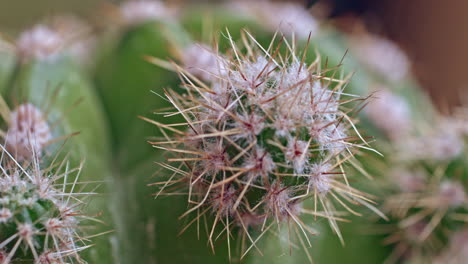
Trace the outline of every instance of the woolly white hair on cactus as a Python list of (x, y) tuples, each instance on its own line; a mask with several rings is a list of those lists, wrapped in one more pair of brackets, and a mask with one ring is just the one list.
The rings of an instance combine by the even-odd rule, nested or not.
[(40, 61), (52, 61), (65, 56), (69, 56), (80, 63), (83, 64), (89, 63), (90, 57), (95, 45), (95, 38), (91, 35), (92, 29), (88, 24), (73, 16), (55, 16), (49, 19), (46, 24), (37, 24), (29, 30), (22, 32), (16, 43), (17, 53), (24, 62), (34, 59)]
[[(248, 54), (242, 54), (237, 46), (232, 44), (231, 51), (232, 57), (218, 58), (214, 61), (226, 61), (223, 71), (216, 69), (214, 75), (219, 76), (206, 83), (194, 76), (190, 70), (174, 65), (182, 79), (187, 94), (181, 95), (169, 90), (165, 95), (175, 108), (175, 114), (181, 115), (186, 121), (183, 128), (142, 118), (160, 127), (166, 136), (153, 142), (154, 147), (166, 150), (169, 156), (168, 161), (163, 167), (174, 172), (170, 178), (157, 183), (161, 188), (157, 195), (172, 194), (166, 188), (178, 183), (177, 193), (186, 193), (191, 206), (180, 218), (197, 213), (195, 220), (212, 211), (213, 217), (212, 226), (207, 230), (209, 243), (214, 250), (214, 240), (225, 232), (230, 246), (230, 235), (237, 230), (248, 238), (252, 245), (242, 253), (242, 257), (255, 246), (255, 239), (260, 237), (276, 223), (280, 226), (288, 221), (297, 224), (292, 237), (307, 241), (304, 247), (311, 245), (309, 238), (312, 229), (300, 219), (305, 215), (310, 214), (326, 218), (336, 233), (342, 238), (336, 221), (344, 220), (336, 216), (335, 202), (346, 209), (350, 209), (342, 199), (366, 206), (380, 213), (372, 205), (368, 195), (349, 186), (345, 165), (358, 166), (358, 162), (349, 162), (359, 148), (373, 151), (355, 128), (354, 120), (347, 115), (366, 101), (358, 96), (343, 95), (346, 80), (323, 75), (319, 58), (310, 65), (300, 59), (295, 50), (289, 49), (284, 55), (273, 50), (280, 50), (280, 46), (271, 45), (270, 50), (264, 51), (249, 33), (243, 35), (244, 43), (249, 43)], [(245, 222), (249, 225), (259, 224), (260, 233), (256, 234), (245, 229)], [(303, 203), (308, 200), (315, 201), (315, 209), (308, 209)], [(174, 133), (171, 137), (167, 132)]]
[[(3, 208), (1, 209), (0, 210), (0, 223), (6, 223), (13, 215), (11, 211), (7, 208)], [(2, 200), (1, 204), (6, 202)]]
[(57, 32), (63, 40), (64, 44), (63, 46), (64, 52), (82, 65), (86, 65), (90, 64), (96, 47), (97, 41), (96, 36), (93, 35), (93, 27), (79, 18), (72, 15), (62, 15), (60, 16), (54, 16), (50, 22), (50, 28)]
[(227, 62), (219, 55), (217, 54), (211, 48), (203, 44), (199, 43), (195, 43), (190, 45), (183, 50), (181, 57), (183, 60), (184, 67), (192, 74), (200, 79), (208, 82), (212, 80), (220, 77), (226, 75), (227, 71), (225, 63)]
[[(89, 247), (84, 243), (88, 238), (83, 237), (81, 220), (93, 220), (93, 217), (87, 216), (79, 210), (86, 204), (86, 199), (95, 194), (91, 192), (74, 192), (81, 184), (78, 180), (82, 166), (75, 168), (69, 168), (68, 162), (64, 160), (45, 169), (41, 169), (37, 156), (24, 165), (20, 165), (2, 145), (2, 159), (0, 181), (0, 256), (3, 264), (29, 259), (33, 259), (35, 263), (64, 263), (75, 262), (82, 263), (82, 258), (77, 253)], [(83, 186), (78, 188), (83, 190)]]
[(465, 145), (463, 138), (464, 136), (463, 131), (449, 125), (450, 122), (444, 116), (434, 121), (435, 122), (429, 127), (424, 127), (424, 130), (418, 135), (412, 135), (399, 142), (397, 150), (401, 153), (398, 155), (401, 159), (416, 160), (441, 161), (448, 161), (456, 158), (462, 155)]
[(441, 183), (438, 196), (440, 197), (440, 202), (442, 206), (457, 207), (462, 206), (467, 203), (467, 198), (463, 185), (457, 182), (449, 181), (445, 181)]
[(157, 0), (131, 0), (133, 1), (128, 1), (121, 4), (120, 9), (121, 16), (125, 23), (132, 24), (137, 24), (149, 21), (163, 18), (165, 19), (170, 18), (170, 14), (171, 10), (167, 8), (165, 4), (161, 1)]
[(365, 110), (366, 114), (376, 127), (380, 129), (392, 140), (397, 140), (408, 136), (412, 126), (410, 108), (405, 99), (399, 96), (387, 89), (383, 88), (377, 88), (376, 96), (375, 100), (371, 100)]
[(17, 160), (21, 161), (26, 160), (32, 160), (34, 154), (40, 157), (49, 140), (52, 138), (50, 128), (45, 118), (40, 110), (30, 103), (26, 103), (18, 106), (10, 115), (8, 128), (5, 140), (7, 150), (15, 156)]
[(306, 40), (310, 35), (314, 36), (318, 33), (319, 27), (319, 23), (304, 6), (298, 3), (289, 3), (274, 2), (267, 0), (252, 1), (246, 0), (242, 0), (238, 1), (233, 1), (229, 3), (229, 8), (237, 12), (255, 19), (269, 30), (273, 32), (278, 31), (288, 36), (294, 35), (303, 40)]
[(426, 175), (421, 168), (414, 171), (399, 169), (393, 173), (397, 177), (391, 181), (400, 181), (397, 185), (398, 189), (395, 193), (387, 197), (383, 211), (395, 218), (397, 222), (388, 239), (389, 243), (397, 243), (388, 261), (393, 262), (400, 260), (412, 262), (412, 261), (433, 262), (434, 258), (438, 256), (445, 259), (444, 251), (448, 250), (443, 243), (434, 244), (434, 241), (445, 241), (454, 238), (466, 222), (467, 215), (465, 208), (468, 201), (465, 188), (459, 181), (444, 179), (445, 173), (442, 166), (435, 170), (435, 175)]
[(42, 60), (47, 59), (53, 59), (60, 52), (64, 45), (64, 40), (60, 34), (49, 27), (42, 24), (38, 24), (28, 31), (23, 32), (19, 37), (17, 44), (17, 49), (20, 56), (25, 59), (31, 58), (36, 59)]
[(438, 257), (435, 260), (434, 264), (443, 264), (447, 263), (460, 264), (464, 263), (468, 257), (468, 229), (465, 228), (455, 233), (450, 239), (448, 248)]
[(378, 73), (382, 77), (391, 81), (399, 81), (408, 75), (410, 68), (410, 62), (405, 53), (394, 43), (387, 39), (366, 32), (362, 32), (350, 36), (349, 40), (351, 51), (361, 61), (365, 64), (372, 70)]

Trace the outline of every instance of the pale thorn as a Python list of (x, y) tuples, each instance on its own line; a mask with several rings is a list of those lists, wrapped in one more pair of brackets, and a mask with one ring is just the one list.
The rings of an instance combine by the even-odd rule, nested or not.
[(404, 233), (405, 239), (409, 241), (414, 243), (415, 242), (420, 243), (420, 239), (421, 235), (428, 226), (428, 223), (423, 221), (418, 221), (405, 228), (405, 232)]
[(269, 212), (273, 217), (276, 221), (284, 221), (290, 218), (291, 215), (298, 216), (302, 213), (302, 206), (298, 201), (292, 200), (293, 196), (290, 188), (286, 187), (279, 183), (280, 182), (274, 181), (271, 185), (264, 197), (265, 203), (265, 211)]
[(346, 136), (343, 126), (332, 123), (326, 121), (320, 120), (315, 122), (311, 124), (310, 129), (310, 134), (320, 145), (320, 151), (329, 151), (335, 154), (341, 153), (346, 148), (346, 144), (344, 140)]
[(277, 78), (277, 82), (283, 84), (281, 85), (287, 87), (299, 83), (309, 81), (310, 75), (306, 65), (299, 62), (292, 62), (288, 67), (275, 77)]
[(236, 218), (238, 222), (236, 223), (240, 226), (245, 226), (246, 229), (253, 227), (260, 227), (264, 221), (265, 217), (265, 215), (257, 215), (253, 213), (247, 212), (243, 212), (245, 213), (239, 213), (238, 218)]
[(211, 173), (214, 174), (218, 173), (224, 167), (229, 166), (229, 156), (226, 150), (226, 145), (224, 145), (222, 141), (212, 143), (210, 142), (205, 143), (205, 145), (203, 149), (205, 154), (202, 161), (203, 167)]
[(59, 264), (63, 263), (58, 256), (60, 256), (60, 253), (47, 252), (43, 252), (35, 262), (34, 264)]
[[(255, 61), (244, 61), (239, 65), (240, 69), (235, 70), (231, 70), (230, 76), (230, 82), (232, 82), (233, 86), (241, 92), (245, 92), (252, 93), (256, 94), (262, 89), (264, 84), (265, 80), (272, 77), (272, 72), (276, 66), (269, 61), (263, 56), (258, 56)], [(262, 82), (263, 84), (259, 86)]]
[(18, 227), (18, 233), (19, 237), (26, 241), (31, 241), (32, 238), (36, 231), (32, 225), (28, 223), (24, 224), (19, 224)]
[(8, 258), (8, 253), (2, 250), (0, 250), (0, 264), (8, 264), (12, 263), (10, 262), (10, 258)]
[(56, 218), (48, 218), (44, 223), (44, 227), (46, 228), (47, 232), (53, 235), (57, 235), (60, 234), (60, 229), (64, 228), (64, 224), (60, 219)]
[(87, 64), (91, 63), (93, 52), (95, 49), (97, 42), (96, 37), (92, 35), (93, 28), (83, 20), (73, 15), (63, 15), (59, 16), (53, 17), (50, 26), (52, 28), (60, 35), (64, 42), (64, 46), (65, 52), (75, 60), (82, 64)]
[(450, 160), (455, 158), (461, 155), (465, 146), (464, 135), (458, 124), (454, 120), (459, 119), (454, 116), (446, 117), (448, 116), (442, 116), (435, 120), (433, 124), (429, 127), (424, 129), (422, 134), (416, 137), (407, 139), (408, 142), (403, 142), (402, 148), (402, 152), (409, 152), (418, 158), (435, 160), (439, 161)]
[(281, 137), (288, 137), (292, 134), (291, 133), (295, 131), (295, 126), (294, 122), (291, 118), (287, 118), (284, 114), (279, 114), (275, 119), (273, 125), (273, 126), (275, 130), (275, 135)]
[(468, 256), (468, 231), (465, 227), (465, 229), (455, 231), (450, 234), (450, 238), (448, 247), (442, 252), (442, 254), (435, 259), (435, 264), (444, 264), (448, 263), (455, 264), (461, 264), (465, 263)]

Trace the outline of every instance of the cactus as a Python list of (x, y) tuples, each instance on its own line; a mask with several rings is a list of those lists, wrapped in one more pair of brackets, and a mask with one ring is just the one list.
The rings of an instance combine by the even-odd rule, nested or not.
[(81, 253), (91, 245), (90, 241), (97, 241), (101, 239), (97, 234), (111, 230), (110, 226), (105, 226), (97, 223), (103, 221), (109, 222), (109, 218), (96, 219), (106, 208), (103, 199), (92, 194), (103, 192), (104, 188), (100, 186), (109, 175), (109, 148), (106, 137), (107, 127), (100, 108), (89, 82), (72, 60), (65, 45), (66, 41), (58, 32), (45, 25), (38, 25), (20, 36), (16, 45), (17, 57), (14, 74), (10, 78), (4, 96), (8, 103), (14, 107), (14, 111), (10, 111), (6, 102), (2, 100), (2, 114), (7, 129), (4, 138), (5, 142), (2, 153), (4, 158), (2, 181), (2, 198), (11, 203), (5, 203), (4, 212), (10, 211), (13, 215), (7, 219), (2, 227), (2, 251), (6, 252), (2, 263), (31, 261), (35, 263), (48, 263), (83, 262), (100, 256), (99, 261), (104, 262), (103, 255), (110, 255), (110, 246), (101, 246)]
[(466, 109), (451, 116), (440, 116), (411, 78), (408, 61), (398, 47), (359, 28), (354, 34), (342, 34), (324, 21), (317, 20), (297, 4), (246, 1), (208, 6), (170, 6), (158, 1), (131, 1), (110, 8), (110, 23), (96, 30), (73, 18), (62, 16), (51, 19), (20, 35), (16, 45), (0, 42), (0, 111), (3, 121), (0, 191), (0, 263), (205, 263), (209, 262), (276, 263), (346, 263), (416, 262), (463, 263), (466, 246)]
[[(434, 261), (438, 263), (462, 263), (462, 252), (453, 252), (450, 256), (445, 252), (454, 251), (448, 246), (448, 242), (458, 238), (466, 227), (467, 182), (466, 137), (466, 128), (467, 124), (463, 114), (456, 114), (452, 116), (433, 116), (426, 120), (413, 120), (408, 116), (403, 117), (393, 112), (388, 119), (388, 111), (385, 116), (387, 120), (401, 120), (397, 124), (402, 125), (391, 129), (375, 121), (376, 126), (387, 132), (392, 143), (381, 148), (388, 152), (396, 153), (395, 158), (384, 163), (379, 163), (378, 169), (384, 171), (386, 178), (381, 180), (380, 187), (386, 197), (386, 201), (381, 208), (390, 218), (390, 222), (386, 223), (387, 237), (387, 243), (393, 245), (393, 253), (386, 259), (390, 263), (404, 261), (412, 263), (424, 263)], [(372, 106), (376, 110), (370, 120), (376, 120), (380, 111), (386, 103)], [(405, 104), (405, 109), (411, 109), (409, 105), (400, 97), (400, 102)], [(462, 238), (458, 247), (463, 248), (466, 243)], [(384, 97), (387, 101), (391, 103), (391, 98)], [(429, 105), (424, 109), (429, 109), (433, 106)], [(371, 162), (368, 166), (377, 166)], [(393, 99), (397, 95), (391, 94)], [(463, 108), (460, 113), (467, 110)]]
[[(383, 243), (391, 251), (385, 259), (386, 263), (463, 263), (463, 250), (467, 244), (463, 238), (467, 216), (466, 206), (468, 201), (466, 195), (467, 190), (466, 145), (467, 133), (466, 107), (458, 108), (453, 115), (443, 115), (439, 113), (408, 74), (408, 66), (401, 51), (387, 41), (360, 31), (359, 34), (347, 38), (359, 48), (354, 52), (358, 59), (373, 67), (377, 72), (376, 84), (367, 88), (376, 92), (375, 98), (368, 106), (365, 112), (369, 122), (379, 136), (378, 145), (385, 155), (393, 157), (380, 161), (368, 160), (365, 166), (370, 170), (378, 170), (383, 174), (375, 188), (379, 189), (385, 201), (380, 209), (389, 216), (389, 222), (375, 224), (377, 231), (386, 235)], [(458, 246), (452, 245), (456, 239)]]
[(21, 260), (31, 260), (35, 263), (51, 263), (82, 262), (79, 252), (89, 247), (86, 242), (89, 238), (83, 235), (81, 230), (85, 227), (84, 223), (92, 221), (92, 217), (86, 215), (80, 210), (93, 193), (84, 189), (82, 184), (77, 180), (82, 167), (71, 168), (68, 161), (64, 160), (43, 169), (36, 155), (32, 157), (30, 165), (21, 165), (14, 159), (12, 155), (3, 148), (2, 169), (3, 174), (0, 180), (1, 205), (0, 216), (1, 263), (16, 263)]
[[(170, 171), (172, 176), (154, 184), (162, 186), (156, 195), (188, 195), (189, 208), (180, 218), (195, 215), (183, 230), (196, 223), (199, 229), (199, 220), (213, 214), (214, 219), (208, 221), (207, 233), (210, 246), (215, 252), (214, 241), (224, 233), (227, 239), (229, 259), (231, 255), (230, 245), (231, 233), (241, 233), (243, 238), (241, 258), (254, 248), (257, 240), (273, 226), (292, 222), (298, 225), (293, 228), (297, 241), (305, 248), (312, 246), (308, 236), (314, 233), (301, 219), (303, 214), (326, 218), (335, 233), (342, 239), (337, 222), (344, 219), (336, 214), (336, 204), (351, 213), (358, 214), (342, 201), (366, 206), (383, 216), (372, 204), (373, 202), (368, 195), (350, 186), (344, 168), (348, 161), (352, 161), (356, 149), (370, 149), (354, 126), (354, 121), (348, 116), (361, 104), (352, 104), (364, 99), (350, 95), (343, 95), (344, 80), (323, 76), (330, 69), (322, 69), (319, 59), (308, 66), (292, 49), (286, 54), (278, 54), (279, 47), (273, 46), (268, 50), (258, 47), (256, 39), (250, 39), (249, 53), (243, 55), (235, 44), (229, 53), (233, 57), (218, 56), (212, 61), (216, 65), (205, 69), (218, 69), (213, 72), (202, 72), (213, 75), (210, 83), (204, 83), (182, 68), (176, 66), (187, 93), (182, 95), (169, 91), (164, 93), (175, 109), (169, 116), (176, 114), (183, 116), (186, 121), (175, 126), (149, 120), (165, 132), (163, 138), (152, 142), (155, 147), (171, 153), (168, 162), (160, 165)], [(188, 126), (188, 131), (178, 128)], [(351, 165), (358, 166), (356, 162), (348, 162)], [(173, 133), (172, 138), (166, 133)]]

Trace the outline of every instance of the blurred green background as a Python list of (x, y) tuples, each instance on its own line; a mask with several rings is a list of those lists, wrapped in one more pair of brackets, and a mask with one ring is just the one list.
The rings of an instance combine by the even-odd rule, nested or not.
[[(465, 77), (468, 66), (468, 36), (465, 32), (468, 24), (468, 1), (462, 0), (441, 1), (437, 0), (381, 0), (377, 1), (369, 0), (322, 0), (320, 1), (345, 3), (348, 8), (359, 4), (361, 11), (357, 14), (351, 11), (342, 13), (340, 19), (344, 18), (346, 24), (350, 25), (348, 18), (357, 15), (367, 21), (375, 32), (385, 35), (399, 43), (408, 53), (413, 62), (414, 72), (424, 88), (428, 90), (434, 100), (445, 110), (449, 106), (459, 104), (468, 99), (468, 84)], [(107, 4), (114, 4), (122, 1), (114, 0), (0, 0), (0, 33), (8, 39), (13, 40), (19, 30), (26, 28), (46, 17), (54, 14), (73, 13), (85, 17), (99, 24), (99, 11)], [(294, 0), (305, 5), (306, 0)], [(171, 0), (168, 2), (181, 2), (184, 0)]]

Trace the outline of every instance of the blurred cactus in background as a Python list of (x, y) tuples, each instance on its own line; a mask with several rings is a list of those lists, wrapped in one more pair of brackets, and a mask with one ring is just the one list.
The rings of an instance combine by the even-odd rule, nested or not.
[(125, 2), (118, 6), (109, 6), (96, 27), (70, 15), (55, 16), (20, 34), (15, 43), (0, 39), (0, 114), (3, 118), (0, 166), (0, 263), (222, 263), (226, 262), (257, 263), (463, 263), (467, 254), (468, 188), (468, 112), (464, 107), (448, 115), (440, 114), (411, 77), (411, 63), (396, 45), (359, 27), (352, 33), (342, 33), (326, 22), (314, 17), (299, 4), (259, 1), (234, 1), (209, 5), (195, 4), (180, 5), (148, 0)]

